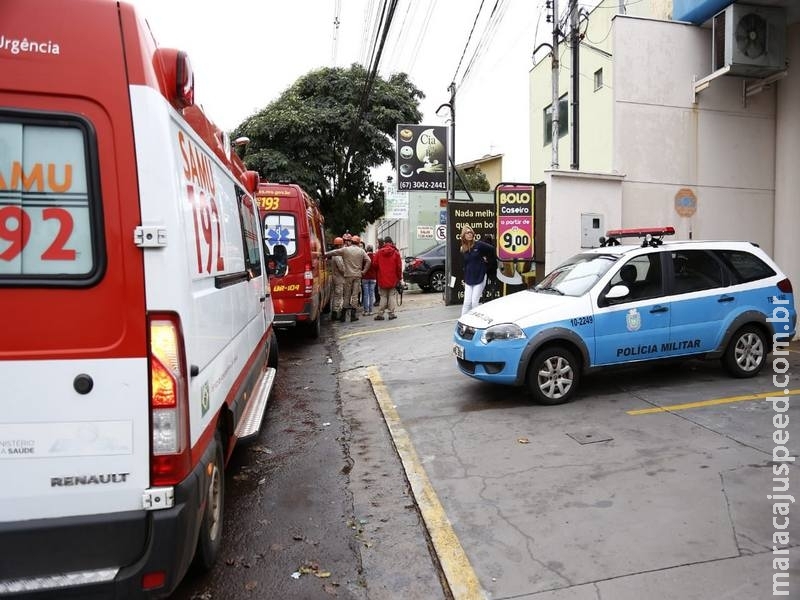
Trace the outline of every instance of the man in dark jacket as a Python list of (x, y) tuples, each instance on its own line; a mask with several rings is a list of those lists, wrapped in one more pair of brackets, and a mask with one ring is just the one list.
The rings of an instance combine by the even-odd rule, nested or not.
[(374, 260), (377, 270), (377, 285), (380, 291), (380, 301), (375, 320), (384, 320), (384, 312), (388, 309), (390, 321), (397, 318), (395, 313), (397, 305), (397, 285), (402, 282), (402, 260), (398, 251), (394, 245), (391, 237), (385, 236), (383, 245), (374, 254)]

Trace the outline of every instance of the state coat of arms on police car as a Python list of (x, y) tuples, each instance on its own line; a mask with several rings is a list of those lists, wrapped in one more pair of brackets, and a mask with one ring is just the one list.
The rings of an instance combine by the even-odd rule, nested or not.
[(626, 317), (626, 326), (629, 331), (638, 331), (641, 326), (641, 316), (636, 308), (632, 308), (627, 312)]

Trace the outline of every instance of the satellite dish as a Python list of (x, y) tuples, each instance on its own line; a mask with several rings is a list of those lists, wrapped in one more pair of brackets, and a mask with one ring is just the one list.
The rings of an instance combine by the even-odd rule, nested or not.
[(754, 59), (764, 55), (767, 49), (767, 21), (761, 15), (754, 13), (748, 13), (743, 16), (736, 25), (735, 38), (737, 46), (740, 52), (749, 58)]

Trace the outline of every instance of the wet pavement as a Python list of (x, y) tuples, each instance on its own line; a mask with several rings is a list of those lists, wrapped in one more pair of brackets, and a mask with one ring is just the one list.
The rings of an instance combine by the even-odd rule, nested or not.
[(459, 373), (451, 353), (452, 331), (461, 306), (444, 306), (440, 295), (407, 292), (396, 321), (326, 323), (319, 342), (281, 336), (281, 373), (259, 442), (237, 452), (229, 470), (223, 560), (209, 576), (191, 575), (174, 598), (327, 598), (404, 599), (472, 598), (558, 600), (701, 599), (750, 600), (772, 596), (774, 558), (789, 556), (789, 597), (800, 597), (800, 509), (785, 501), (787, 535), (774, 543), (773, 502), (767, 495), (796, 493), (798, 475), (787, 467), (788, 490), (775, 492), (774, 470), (797, 456), (800, 437), (800, 345), (794, 343), (788, 356), (786, 446), (789, 459), (775, 461), (774, 395), (784, 396), (771, 379), (782, 366), (772, 361), (756, 379), (729, 379), (717, 361), (692, 361), (588, 375), (573, 403), (550, 407), (533, 404), (523, 390), (480, 383)]
[[(763, 394), (784, 395), (772, 382), (772, 361), (756, 379), (729, 379), (717, 361), (692, 361), (622, 370), (585, 377), (580, 395), (571, 404), (549, 407), (532, 404), (522, 389), (490, 386), (460, 374), (450, 353), (452, 329), (461, 309), (424, 296), (417, 305), (410, 296), (393, 327), (349, 326), (338, 334), (348, 347), (341, 369), (354, 374), (359, 367), (370, 365), (379, 375), (451, 527), (482, 590), (462, 597), (567, 599), (602, 598), (625, 599), (720, 598), (746, 600), (771, 596), (773, 572), (773, 547), (772, 502), (766, 496), (773, 493), (773, 406)], [(800, 406), (794, 403), (787, 410), (788, 453), (796, 457), (800, 438)], [(789, 357), (791, 398), (800, 395), (800, 347), (794, 343)], [(788, 522), (788, 555), (795, 557), (800, 536), (800, 508)], [(796, 557), (790, 564), (791, 593), (800, 598), (800, 572)], [(785, 495), (798, 488), (792, 480)], [(375, 348), (392, 349), (375, 354)]]
[(192, 570), (171, 598), (176, 600), (319, 599), (445, 598), (442, 583), (420, 516), (368, 381), (361, 377), (348, 383), (335, 338), (336, 328), (350, 325), (325, 323), (320, 340), (309, 340), (299, 332), (279, 332), (280, 369), (258, 441), (236, 449), (226, 472), (225, 526), (220, 560), (209, 574)]

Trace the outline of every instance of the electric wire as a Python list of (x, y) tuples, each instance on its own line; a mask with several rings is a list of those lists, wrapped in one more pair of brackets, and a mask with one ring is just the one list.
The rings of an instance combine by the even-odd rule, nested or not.
[(493, 7), (486, 25), (471, 57), (465, 69), (457, 88), (463, 87), (469, 76), (473, 72), (473, 68), (484, 54), (495, 36), (498, 28), (505, 14), (507, 7), (507, 0), (496, 0), (494, 7)]
[(338, 42), (338, 37), (341, 9), (341, 0), (334, 0), (334, 11), (333, 28), (332, 51), (332, 58), (331, 63), (334, 68), (337, 64)]
[[(387, 12), (389, 7), (388, 0), (383, 0), (379, 16), (376, 14), (374, 38), (371, 47), (369, 65), (367, 69), (370, 74), (373, 70), (377, 71), (376, 56), (381, 36), (384, 36), (384, 41), (389, 29), (384, 29), (387, 17)], [(392, 3), (396, 5), (397, 0), (392, 0)]]
[[(625, 9), (631, 5), (640, 4), (646, 0), (621, 0), (620, 4), (610, 5), (604, 5), (601, 1), (601, 3), (594, 6), (593, 9)], [(587, 4), (580, 6), (587, 7), (591, 7), (592, 6)]]
[(451, 81), (455, 82), (458, 73), (464, 58), (470, 42), (478, 20), (484, 4), (485, 0), (481, 0), (479, 7), (474, 20), (461, 56)]
[[(411, 23), (416, 14), (416, 10), (419, 3), (412, 0), (407, 0), (407, 7), (400, 25), (398, 36), (391, 48), (391, 53), (386, 61), (387, 69), (389, 72), (396, 70), (395, 67), (398, 63), (406, 43), (410, 28), (406, 26), (406, 23)], [(412, 8), (414, 9), (412, 13)]]
[(424, 38), (431, 21), (431, 20), (436, 4), (432, 1), (427, 3), (427, 8), (422, 27), (420, 29), (414, 45), (414, 53), (406, 71), (408, 73), (412, 72), (418, 56)]
[(380, 16), (383, 12), (378, 4), (377, 0), (369, 0), (365, 14), (365, 26), (362, 39), (362, 50), (360, 56), (359, 63), (368, 69), (371, 61), (371, 57), (374, 53), (374, 49), (379, 31), (379, 26)]
[(364, 87), (360, 95), (359, 106), (356, 116), (351, 126), (351, 140), (355, 138), (356, 132), (363, 118), (366, 113), (370, 97), (377, 73), (385, 44), (392, 23), (398, 0), (384, 0), (382, 13), (380, 18), (379, 41), (376, 37), (375, 49), (372, 55)]

